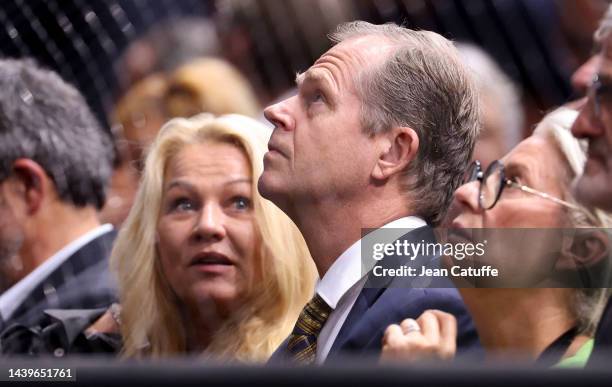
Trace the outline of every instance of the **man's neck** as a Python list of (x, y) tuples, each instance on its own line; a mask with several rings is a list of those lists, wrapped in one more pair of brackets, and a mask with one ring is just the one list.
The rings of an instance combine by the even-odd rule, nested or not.
[(19, 254), (23, 262), (23, 269), (20, 275), (22, 277), (28, 274), (33, 270), (68, 244), (100, 225), (96, 209), (92, 207), (77, 208), (72, 206), (59, 204), (48, 209), (29, 224), (27, 228), (25, 241)]
[(555, 340), (575, 324), (575, 320), (570, 313), (568, 301), (571, 297), (568, 289), (460, 289), (461, 294), (468, 308), (476, 326), (482, 344), (487, 352), (487, 356), (494, 357), (500, 354), (507, 353), (523, 354), (535, 359)]
[(411, 215), (402, 199), (400, 196), (394, 200), (385, 200), (381, 199), (350, 203), (342, 203), (330, 201), (296, 207), (293, 218), (304, 237), (321, 279), (338, 257), (354, 243), (362, 238), (362, 229), (373, 228), (378, 228), (394, 220)]

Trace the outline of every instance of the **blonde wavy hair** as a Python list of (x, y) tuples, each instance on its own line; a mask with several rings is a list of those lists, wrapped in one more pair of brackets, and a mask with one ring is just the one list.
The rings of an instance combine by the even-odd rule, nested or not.
[(256, 362), (265, 360), (291, 331), (301, 309), (312, 295), (316, 272), (304, 240), (297, 228), (287, 216), (271, 202), (261, 197), (257, 190), (257, 181), (263, 170), (263, 157), (271, 131), (253, 119), (238, 115), (215, 116), (202, 114), (189, 119), (177, 118), (164, 125), (149, 150), (139, 189), (132, 209), (118, 236), (111, 257), (111, 266), (118, 277), (121, 306), (121, 329), (124, 345), (122, 353), (128, 357), (150, 356), (156, 358), (187, 353), (188, 347), (185, 323), (175, 296), (165, 278), (156, 247), (156, 230), (161, 206), (164, 172), (170, 160), (186, 145), (208, 141), (228, 142), (240, 147), (250, 161), (253, 185), (254, 218), (261, 242), (256, 257), (256, 272), (262, 275), (250, 290), (244, 308), (233, 314), (219, 331), (215, 333), (206, 353), (219, 358)]

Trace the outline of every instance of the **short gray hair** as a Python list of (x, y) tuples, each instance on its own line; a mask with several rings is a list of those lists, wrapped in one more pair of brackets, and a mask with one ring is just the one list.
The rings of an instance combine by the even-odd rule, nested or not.
[(64, 201), (79, 207), (92, 205), (100, 209), (105, 201), (105, 188), (111, 176), (114, 157), (114, 149), (110, 132), (103, 131), (81, 94), (74, 88), (66, 83), (56, 73), (39, 68), (32, 60), (0, 59), (0, 182), (11, 175), (14, 161), (20, 158), (28, 158), (38, 163), (46, 172), (53, 181), (59, 197)]
[(464, 171), (471, 157), (480, 126), (478, 95), (472, 80), (459, 57), (456, 49), (450, 41), (435, 33), (427, 31), (414, 31), (394, 24), (374, 25), (360, 20), (340, 25), (330, 38), (335, 43), (363, 36), (379, 36), (395, 46), (395, 51), (378, 66), (371, 66), (356, 77), (355, 84), (363, 103), (361, 117), (363, 129), (370, 134), (386, 131), (395, 126), (407, 126), (413, 128), (419, 136), (419, 149), (415, 161), (410, 163), (404, 172), (404, 190), (415, 213), (433, 225), (439, 224), (452, 200), (455, 189), (460, 185)]

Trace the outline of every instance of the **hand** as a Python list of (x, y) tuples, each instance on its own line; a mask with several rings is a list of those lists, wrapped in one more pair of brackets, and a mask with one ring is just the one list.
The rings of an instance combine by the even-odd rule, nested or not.
[(119, 322), (120, 305), (114, 303), (108, 310), (91, 325), (85, 330), (85, 334), (104, 333), (120, 333), (120, 320)]
[(394, 324), (389, 326), (386, 330), (382, 341), (383, 345), (381, 359), (385, 361), (406, 361), (411, 362), (415, 361), (436, 359), (447, 360), (454, 358), (456, 351), (457, 323), (456, 318), (451, 314), (436, 310), (426, 310), (417, 320), (411, 319), (405, 319), (400, 325)]

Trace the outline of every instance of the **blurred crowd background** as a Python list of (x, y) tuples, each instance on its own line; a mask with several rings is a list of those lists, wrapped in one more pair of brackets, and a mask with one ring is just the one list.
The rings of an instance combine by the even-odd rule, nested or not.
[(373, 0), (183, 0), (179, 1), (161, 0), (5, 0), (0, 7), (0, 55), (7, 57), (33, 56), (40, 64), (55, 70), (84, 94), (101, 121), (111, 127), (114, 123), (111, 117), (120, 98), (137, 83), (153, 73), (169, 74), (180, 65), (200, 56), (223, 58), (237, 68), (253, 87), (260, 106), (267, 104), (292, 88), (296, 71), (305, 69), (330, 46), (326, 34), (339, 22), (360, 19), (376, 23), (391, 21), (402, 23), (409, 27), (432, 30), (456, 41), (475, 44), (489, 54), (515, 85), (520, 94), (526, 118), (522, 130), (526, 135), (547, 109), (567, 101), (572, 96), (571, 73), (590, 56), (592, 34), (608, 2), (604, 0)]

